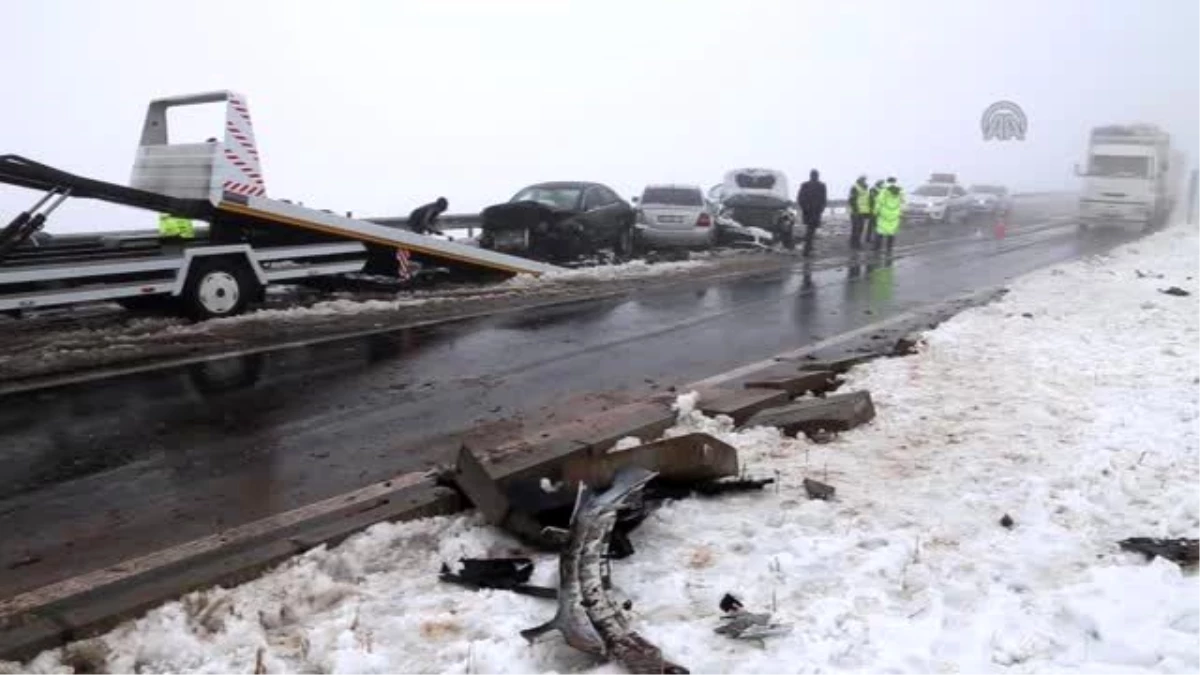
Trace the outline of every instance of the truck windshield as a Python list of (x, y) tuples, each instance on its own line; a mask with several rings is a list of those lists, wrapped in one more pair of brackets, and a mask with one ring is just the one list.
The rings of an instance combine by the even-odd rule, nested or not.
[(702, 206), (704, 202), (699, 190), (686, 188), (651, 187), (645, 189), (642, 198), (642, 204), (651, 204), (681, 206)]
[(1149, 177), (1149, 158), (1142, 156), (1123, 156), (1093, 155), (1090, 159), (1087, 175), (1103, 177), (1144, 178)]

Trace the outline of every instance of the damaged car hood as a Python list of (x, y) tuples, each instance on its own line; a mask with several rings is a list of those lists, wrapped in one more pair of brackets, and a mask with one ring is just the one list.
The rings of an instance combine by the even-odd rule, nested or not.
[(483, 229), (504, 229), (528, 227), (533, 228), (540, 224), (557, 225), (579, 214), (576, 210), (559, 208), (535, 201), (519, 201), (499, 204), (488, 207), (481, 213)]

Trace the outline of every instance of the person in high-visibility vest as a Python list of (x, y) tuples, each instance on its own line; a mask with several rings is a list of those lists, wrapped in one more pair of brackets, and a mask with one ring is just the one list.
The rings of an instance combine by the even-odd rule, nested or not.
[(861, 250), (864, 228), (869, 222), (871, 213), (870, 192), (866, 176), (862, 175), (852, 184), (848, 198), (848, 207), (850, 214), (851, 223), (850, 246), (852, 250)]
[(885, 183), (883, 179), (879, 179), (871, 187), (868, 194), (868, 202), (869, 206), (868, 213), (864, 229), (865, 229), (864, 243), (872, 243), (877, 237), (875, 230), (875, 210), (876, 202), (879, 192), (884, 189)]
[(878, 194), (875, 207), (875, 223), (877, 238), (874, 243), (873, 249), (878, 251), (885, 240), (887, 253), (890, 257), (893, 250), (895, 236), (900, 228), (902, 213), (905, 201), (904, 196), (894, 177), (889, 177), (885, 189)]
[(163, 238), (194, 239), (195, 235), (194, 225), (190, 219), (176, 217), (165, 213), (159, 215), (158, 226), (159, 235)]

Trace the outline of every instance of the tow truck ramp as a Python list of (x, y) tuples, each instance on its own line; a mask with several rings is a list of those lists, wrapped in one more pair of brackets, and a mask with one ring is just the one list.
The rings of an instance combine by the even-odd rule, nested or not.
[[(266, 185), (247, 103), (243, 97), (228, 91), (156, 99), (149, 104), (129, 186), (83, 177), (15, 155), (0, 155), (0, 182), (45, 193), (36, 203), (0, 230), (0, 312), (114, 299), (130, 306), (175, 302), (200, 319), (239, 313), (269, 283), (363, 271), (372, 260), (392, 261), (410, 255), (423, 263), (501, 274), (543, 274), (558, 269), (551, 265), (312, 208), (266, 197)], [(207, 223), (193, 239), (160, 238), (156, 234), (52, 237), (41, 232), (49, 216), (68, 198), (93, 199)], [(173, 107), (225, 103), (225, 124), (221, 135), (200, 143), (169, 143), (167, 112)]]

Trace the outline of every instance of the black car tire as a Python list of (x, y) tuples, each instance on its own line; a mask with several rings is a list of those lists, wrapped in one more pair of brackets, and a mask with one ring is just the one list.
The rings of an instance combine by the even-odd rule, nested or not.
[(631, 225), (626, 224), (621, 229), (614, 244), (614, 252), (617, 257), (626, 259), (631, 258), (635, 255), (636, 247), (636, 236), (634, 229)]

